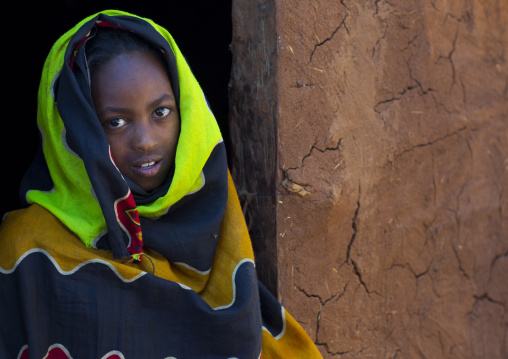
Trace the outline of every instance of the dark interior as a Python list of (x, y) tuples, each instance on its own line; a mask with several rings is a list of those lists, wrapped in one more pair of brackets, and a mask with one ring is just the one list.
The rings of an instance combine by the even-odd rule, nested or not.
[(2, 174), (3, 193), (0, 214), (18, 208), (18, 188), (22, 175), (32, 160), (39, 142), (39, 136), (36, 123), (37, 99), (38, 87), (44, 61), (53, 43), (64, 33), (85, 17), (107, 8), (116, 8), (149, 18), (163, 26), (172, 34), (191, 67), (205, 94), (221, 128), (227, 148), (229, 139), (227, 128), (228, 110), (228, 94), (227, 89), (231, 68), (231, 54), (229, 47), (231, 40), (231, 2), (202, 0), (194, 1), (92, 1), (59, 0), (48, 2), (12, 2), (13, 11), (4, 12), (4, 23), (8, 25), (9, 32), (3, 36), (4, 43), (3, 52), (7, 67), (4, 67), (4, 87), (8, 96), (4, 96), (4, 107), (9, 110), (4, 115), (0, 130), (0, 142), (4, 163)]

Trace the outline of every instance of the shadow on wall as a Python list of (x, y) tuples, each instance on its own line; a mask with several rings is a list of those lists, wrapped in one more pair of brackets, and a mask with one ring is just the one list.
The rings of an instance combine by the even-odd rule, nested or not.
[(7, 111), (0, 132), (0, 143), (3, 160), (2, 183), (4, 188), (0, 211), (1, 216), (8, 211), (18, 208), (18, 194), (19, 184), (23, 174), (33, 159), (39, 140), (39, 136), (36, 124), (37, 94), (42, 68), (46, 57), (53, 43), (65, 32), (85, 17), (107, 8), (118, 9), (149, 18), (163, 26), (172, 34), (200, 83), (218, 122), (228, 149), (228, 130), (226, 126), (228, 115), (227, 86), (230, 78), (231, 58), (229, 47), (231, 39), (231, 5), (230, 1), (214, 2), (203, 0), (188, 2), (176, 2), (170, 3), (129, 1), (108, 1), (106, 5), (101, 1), (92, 1), (61, 0), (50, 2), (36, 2), (28, 7), (24, 2), (13, 2), (14, 11), (10, 11), (10, 16), (17, 18), (8, 38), (4, 38), (4, 54), (8, 52), (7, 59), (8, 68), (4, 68), (4, 74), (9, 74), (4, 84), (9, 86)]

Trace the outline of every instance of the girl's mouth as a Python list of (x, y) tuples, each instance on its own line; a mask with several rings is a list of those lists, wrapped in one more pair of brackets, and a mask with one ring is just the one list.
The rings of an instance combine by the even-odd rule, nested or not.
[(133, 171), (137, 174), (142, 176), (149, 177), (155, 176), (158, 172), (161, 166), (162, 160), (157, 160), (159, 161), (149, 161), (142, 163), (141, 164), (132, 166)]

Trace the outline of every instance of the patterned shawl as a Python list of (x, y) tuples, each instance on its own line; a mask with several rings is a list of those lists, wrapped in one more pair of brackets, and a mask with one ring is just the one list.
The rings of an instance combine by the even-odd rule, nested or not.
[[(225, 149), (217, 124), (200, 87), (170, 34), (151, 20), (116, 10), (107, 10), (84, 19), (55, 43), (45, 63), (40, 86), (37, 122), (42, 136), (41, 146), (21, 185), (21, 192), (28, 208), (7, 214), (0, 229), (0, 358), (259, 358), (301, 358), (321, 357), (302, 329), (257, 279), (251, 245), (236, 193), (227, 168)], [(181, 125), (174, 170), (160, 187), (148, 193), (137, 189), (121, 175), (111, 158), (108, 142), (93, 107), (90, 91), (89, 73), (85, 54), (86, 40), (93, 35), (95, 26), (114, 26), (137, 33), (159, 48), (167, 59), (171, 84), (179, 106)]]

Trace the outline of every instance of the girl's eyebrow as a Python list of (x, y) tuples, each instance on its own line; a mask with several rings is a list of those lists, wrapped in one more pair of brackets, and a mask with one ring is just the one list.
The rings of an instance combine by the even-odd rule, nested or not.
[(125, 114), (130, 112), (131, 111), (127, 108), (125, 108), (109, 106), (100, 111), (101, 112), (97, 112), (97, 116), (100, 118), (108, 115), (112, 113), (115, 114), (120, 113)]
[(149, 110), (159, 105), (163, 102), (167, 100), (175, 101), (174, 97), (167, 93), (166, 93), (154, 100), (148, 104), (147, 109)]

